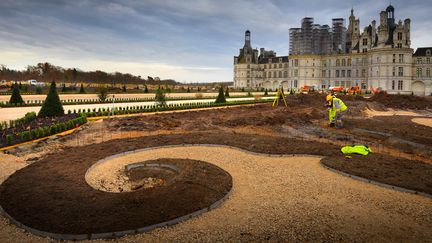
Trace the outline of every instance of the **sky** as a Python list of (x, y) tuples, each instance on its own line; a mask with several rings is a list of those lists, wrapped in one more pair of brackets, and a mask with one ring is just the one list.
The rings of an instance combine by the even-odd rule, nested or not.
[[(162, 79), (174, 79), (181, 82), (200, 82), (233, 81), (233, 56), (237, 55), (244, 42), (244, 33), (248, 28), (251, 32), (252, 44), (254, 48), (262, 47), (276, 51), (278, 55), (288, 55), (289, 42), (288, 28), (299, 27), (301, 19), (306, 16), (314, 18), (317, 24), (331, 24), (331, 19), (340, 17), (348, 19), (352, 7), (363, 29), (375, 19), (379, 25), (379, 13), (389, 5), (390, 1), (378, 0), (355, 1), (351, 0), (212, 0), (12, 0), (0, 0), (0, 63), (14, 69), (24, 69), (29, 65), (35, 65), (40, 62), (47, 62), (67, 68), (74, 67), (87, 71), (98, 70), (109, 72), (117, 71), (136, 75), (158, 77)], [(432, 9), (432, 0), (392, 0), (397, 20), (411, 18), (411, 32), (412, 48), (432, 46), (432, 20), (430, 13)]]

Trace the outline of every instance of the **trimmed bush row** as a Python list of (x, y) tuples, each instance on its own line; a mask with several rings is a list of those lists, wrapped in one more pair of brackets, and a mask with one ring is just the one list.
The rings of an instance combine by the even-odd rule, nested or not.
[(1, 122), (0, 123), (0, 131), (4, 130), (8, 128), (12, 128), (16, 127), (21, 126), (30, 122), (36, 119), (37, 117), (36, 113), (34, 112), (28, 112), (30, 113), (26, 113), (24, 117), (15, 120), (11, 120), (8, 122), (5, 121)]
[(112, 115), (116, 115), (133, 114), (151, 112), (165, 111), (176, 110), (182, 110), (203, 108), (214, 107), (227, 106), (240, 105), (262, 103), (273, 102), (273, 100), (251, 100), (249, 101), (239, 101), (223, 103), (215, 104), (217, 103), (204, 103), (206, 102), (183, 104), (169, 104), (165, 106), (150, 105), (146, 106), (135, 106), (119, 107), (115, 107), (114, 110), (107, 108), (108, 109), (102, 108), (96, 109), (78, 110), (68, 111), (68, 114), (72, 114), (84, 113), (88, 117), (107, 116)]
[(45, 126), (17, 133), (18, 134), (6, 134), (6, 142), (7, 146), (13, 145), (15, 144), (32, 140), (49, 136), (58, 133), (75, 128), (76, 127), (86, 123), (87, 121), (86, 117), (83, 113), (80, 117), (72, 119), (66, 122), (61, 122), (54, 124), (50, 126)]
[[(112, 99), (108, 99), (104, 101), (99, 101), (101, 100), (94, 98), (96, 99), (75, 99), (61, 100), (63, 105), (68, 105), (91, 104), (96, 104), (113, 103)], [(21, 104), (12, 104), (8, 102), (0, 102), (0, 107), (11, 107), (34, 106), (41, 106), (45, 100), (28, 100)], [(153, 97), (146, 98), (116, 98), (114, 103), (120, 103), (141, 102), (153, 101), (156, 99)], [(205, 99), (214, 99), (217, 97), (167, 97), (166, 100), (174, 101), (175, 100), (184, 100)], [(239, 98), (250, 97), (252, 96), (231, 96), (228, 98)]]

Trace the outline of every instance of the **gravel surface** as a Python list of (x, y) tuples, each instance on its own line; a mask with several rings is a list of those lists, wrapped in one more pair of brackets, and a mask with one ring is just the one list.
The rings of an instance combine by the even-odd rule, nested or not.
[(432, 118), (414, 118), (411, 120), (415, 123), (426, 126), (431, 127), (432, 127)]
[[(126, 237), (116, 240), (122, 242), (142, 242), (241, 241), (341, 241), (394, 241), (425, 242), (432, 241), (432, 203), (430, 199), (414, 195), (386, 189), (347, 178), (324, 169), (319, 163), (320, 158), (306, 157), (270, 157), (253, 155), (227, 148), (194, 146), (194, 147), (163, 148), (136, 154), (140, 159), (177, 158), (195, 159), (213, 163), (230, 173), (233, 178), (233, 192), (229, 199), (218, 208), (186, 222), (171, 227), (158, 229), (145, 234)], [(27, 242), (48, 242), (49, 240), (25, 234), (20, 229), (9, 225), (2, 219), (0, 223), (0, 241)]]

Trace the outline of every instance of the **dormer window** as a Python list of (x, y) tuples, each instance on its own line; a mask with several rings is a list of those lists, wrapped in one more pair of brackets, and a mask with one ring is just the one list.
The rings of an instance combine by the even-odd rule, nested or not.
[(397, 34), (397, 38), (398, 40), (402, 40), (403, 34), (402, 36), (402, 32), (398, 32)]
[(426, 51), (426, 56), (431, 56), (431, 50), (429, 49), (427, 50)]

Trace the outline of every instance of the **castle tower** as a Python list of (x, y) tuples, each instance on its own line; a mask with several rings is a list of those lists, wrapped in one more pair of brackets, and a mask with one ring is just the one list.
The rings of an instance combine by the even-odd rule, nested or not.
[(351, 50), (353, 50), (358, 44), (360, 36), (360, 20), (355, 18), (354, 11), (353, 7), (351, 10), (351, 14), (349, 18), (349, 24), (347, 32), (347, 44), (348, 44), (347, 48)]
[(389, 5), (386, 10), (387, 17), (388, 33), (388, 38), (386, 42), (386, 45), (394, 45), (394, 31), (396, 28), (394, 13), (395, 11), (394, 7), (391, 5)]
[(252, 48), (251, 47), (251, 33), (248, 29), (245, 33), (245, 43), (244, 47)]

